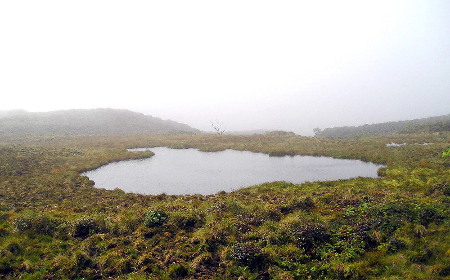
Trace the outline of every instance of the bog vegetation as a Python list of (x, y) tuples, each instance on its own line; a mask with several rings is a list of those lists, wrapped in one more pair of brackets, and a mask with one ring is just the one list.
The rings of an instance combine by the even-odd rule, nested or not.
[[(2, 138), (0, 146), (0, 278), (5, 279), (318, 279), (449, 279), (450, 275), (450, 151), (450, 132), (440, 132), (340, 139), (276, 134), (245, 136), (212, 135), (88, 136)], [(327, 182), (312, 182), (296, 185), (286, 182), (272, 182), (231, 192), (205, 196), (197, 195), (174, 196), (162, 194), (154, 196), (125, 193), (119, 189), (110, 191), (94, 188), (94, 183), (79, 173), (113, 161), (151, 156), (152, 152), (130, 153), (125, 148), (164, 146), (179, 148), (197, 148), (207, 152), (228, 149), (256, 151), (278, 156), (296, 154), (359, 159), (388, 165), (379, 171), (380, 179), (359, 178)], [(388, 143), (407, 143), (401, 146), (387, 146)]]

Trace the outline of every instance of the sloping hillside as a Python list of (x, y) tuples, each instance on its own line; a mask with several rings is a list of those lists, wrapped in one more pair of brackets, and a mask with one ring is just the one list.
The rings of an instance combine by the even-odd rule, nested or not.
[(187, 125), (168, 120), (164, 120), (147, 115), (126, 110), (106, 109), (93, 109), (89, 110), (72, 110), (56, 111), (41, 113), (35, 113), (23, 111), (3, 112), (0, 115), (0, 135), (7, 136), (42, 135), (125, 135), (150, 134), (200, 133), (200, 131), (192, 128)]
[(406, 133), (421, 133), (425, 132), (428, 133), (433, 132), (450, 131), (450, 113), (449, 115), (404, 121), (390, 122), (359, 126), (351, 126), (328, 128), (321, 130), (315, 130), (315, 136), (332, 137), (337, 137), (341, 138), (350, 137), (355, 137), (369, 135), (387, 135), (395, 133), (405, 134)]

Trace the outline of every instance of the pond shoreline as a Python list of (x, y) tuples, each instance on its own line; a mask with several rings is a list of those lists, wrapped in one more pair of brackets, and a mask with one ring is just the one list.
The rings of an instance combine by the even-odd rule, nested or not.
[(99, 168), (81, 173), (95, 182), (97, 188), (113, 189), (118, 188), (128, 192), (155, 195), (163, 193), (175, 195), (198, 194), (208, 195), (224, 191), (231, 191), (268, 182), (285, 181), (300, 184), (306, 182), (339, 180), (360, 177), (377, 178), (379, 169), (386, 166), (373, 163), (350, 159), (339, 159), (323, 156), (308, 156), (294, 155), (282, 156), (229, 149), (217, 152), (204, 152), (194, 148), (182, 148), (152, 147), (126, 149), (130, 152), (140, 152), (153, 151), (154, 155), (145, 159), (121, 161), (104, 165)]

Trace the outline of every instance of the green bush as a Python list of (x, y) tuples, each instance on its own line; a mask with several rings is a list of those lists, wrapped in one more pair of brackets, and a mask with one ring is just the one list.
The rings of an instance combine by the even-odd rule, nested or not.
[(145, 214), (144, 223), (145, 226), (148, 227), (155, 227), (163, 225), (167, 220), (168, 219), (168, 215), (163, 211), (157, 210), (151, 210)]
[(178, 279), (186, 277), (189, 273), (188, 269), (184, 266), (180, 264), (173, 264), (169, 269), (169, 275), (171, 279)]
[(421, 207), (418, 211), (418, 219), (420, 224), (425, 226), (429, 226), (430, 223), (435, 222), (439, 223), (443, 218), (439, 213), (437, 209), (432, 206), (423, 206), (425, 207)]
[(231, 258), (239, 264), (239, 265), (246, 266), (253, 270), (262, 268), (267, 262), (267, 257), (258, 245), (250, 242), (244, 243), (238, 243), (232, 246)]
[(308, 211), (314, 208), (315, 207), (315, 203), (311, 197), (306, 197), (306, 198), (296, 201), (292, 201), (291, 203), (281, 206), (280, 209), (281, 213), (286, 214), (288, 214), (298, 210), (303, 210)]
[(4, 237), (4, 236), (8, 235), (9, 231), (4, 227), (0, 225), (0, 237)]
[(88, 217), (84, 217), (80, 219), (75, 221), (72, 226), (72, 236), (76, 238), (81, 238), (83, 239), (95, 233), (96, 233), (100, 232), (100, 228), (98, 224), (93, 218)]
[(449, 158), (450, 156), (450, 147), (448, 147), (447, 150), (445, 150), (442, 154), (442, 158)]
[(414, 263), (423, 264), (427, 263), (430, 259), (432, 257), (433, 253), (431, 250), (419, 250), (421, 251), (413, 252), (409, 257), (410, 261)]
[(83, 252), (78, 251), (74, 254), (73, 259), (74, 265), (76, 269), (82, 269), (88, 267), (92, 262), (88, 255)]
[(386, 177), (387, 174), (386, 173), (387, 168), (383, 167), (381, 169), (380, 167), (377, 171), (377, 176), (382, 177)]
[(397, 238), (393, 237), (389, 239), (388, 244), (388, 251), (394, 253), (401, 250), (406, 248), (407, 247), (405, 242)]
[(377, 211), (373, 212), (374, 216), (373, 223), (377, 225), (381, 229), (388, 234), (392, 233), (404, 224), (405, 222), (414, 220), (416, 216), (416, 212), (413, 207), (409, 203), (405, 202), (390, 202), (385, 205), (381, 206)]
[(20, 232), (28, 232), (47, 235), (53, 236), (57, 227), (61, 222), (48, 216), (43, 214), (30, 213), (26, 213), (16, 218), (13, 222), (13, 228)]
[(219, 247), (219, 246), (224, 245), (227, 243), (227, 237), (228, 233), (224, 229), (218, 228), (212, 228), (211, 233), (205, 238), (206, 250), (210, 252), (212, 252), (216, 251)]
[(5, 249), (12, 253), (16, 255), (21, 253), (22, 252), (22, 248), (20, 246), (17, 242), (14, 241), (9, 243), (5, 246)]
[(302, 248), (307, 252), (308, 252), (322, 244), (330, 241), (331, 237), (327, 229), (324, 225), (320, 224), (310, 224), (306, 225), (294, 225), (290, 228), (288, 233), (290, 237), (294, 242), (298, 246)]
[(194, 230), (192, 229), (202, 226), (204, 223), (204, 216), (200, 214), (196, 213), (189, 213), (184, 215), (172, 216), (172, 218), (174, 222), (178, 227), (179, 228), (188, 231)]
[(18, 266), (15, 262), (14, 264), (14, 259), (13, 254), (9, 253), (9, 254), (7, 257), (1, 250), (0, 253), (0, 275), (3, 275), (8, 274), (12, 272), (17, 269)]

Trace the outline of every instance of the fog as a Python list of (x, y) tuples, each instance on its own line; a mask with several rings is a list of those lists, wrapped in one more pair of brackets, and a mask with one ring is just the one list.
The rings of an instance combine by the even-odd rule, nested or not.
[(22, 109), (34, 111), (105, 107), (127, 109), (184, 123), (203, 130), (211, 130), (211, 121), (220, 121), (227, 130), (282, 129), (310, 136), (314, 127), (320, 128), (420, 118), (450, 113), (450, 0), (396, 1), (320, 1), (151, 1), (0, 1), (0, 92), (2, 99), (0, 110)]

